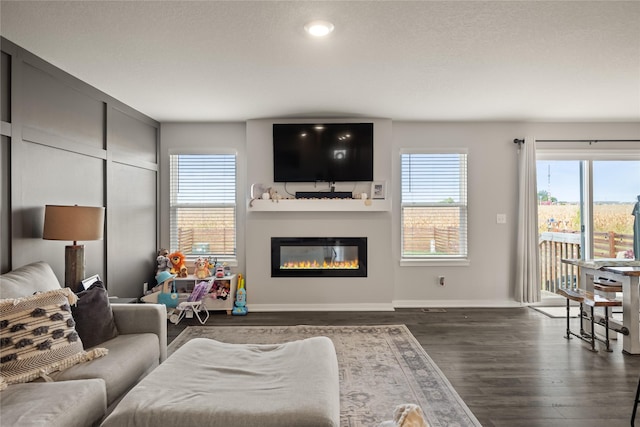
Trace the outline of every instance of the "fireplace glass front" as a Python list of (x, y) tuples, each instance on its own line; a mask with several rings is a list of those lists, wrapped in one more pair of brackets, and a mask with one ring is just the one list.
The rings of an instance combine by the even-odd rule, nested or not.
[(272, 237), (271, 242), (271, 263), (272, 277), (367, 277), (367, 238), (314, 238), (308, 237), (290, 238)]

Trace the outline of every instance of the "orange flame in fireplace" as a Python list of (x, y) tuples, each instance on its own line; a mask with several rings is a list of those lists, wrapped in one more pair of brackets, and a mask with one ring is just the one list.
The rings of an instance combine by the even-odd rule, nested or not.
[(358, 260), (347, 261), (333, 262), (329, 262), (329, 263), (325, 261), (321, 264), (314, 260), (312, 261), (286, 262), (279, 268), (284, 269), (358, 269), (359, 265)]

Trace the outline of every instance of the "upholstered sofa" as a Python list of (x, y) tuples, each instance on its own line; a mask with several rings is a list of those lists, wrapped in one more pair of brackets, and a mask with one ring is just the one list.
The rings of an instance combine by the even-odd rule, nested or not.
[[(99, 356), (87, 361), (79, 362), (63, 370), (43, 373), (42, 377), (26, 382), (0, 384), (4, 390), (0, 391), (0, 424), (10, 426), (73, 426), (84, 427), (99, 424), (133, 386), (166, 359), (167, 337), (166, 311), (164, 306), (155, 304), (111, 304), (111, 309), (118, 335), (92, 347), (98, 351), (87, 348), (81, 349), (83, 354), (93, 353)], [(37, 262), (17, 269), (0, 276), (0, 297), (7, 308), (9, 299), (19, 302), (23, 299), (30, 299), (34, 293), (41, 295), (47, 293), (69, 294), (69, 303), (75, 296), (67, 289), (61, 289), (60, 284), (50, 266), (43, 262)], [(10, 322), (3, 320), (2, 326), (7, 332), (0, 331), (0, 336), (7, 336), (9, 329), (5, 328)], [(9, 339), (3, 337), (3, 346), (10, 347)], [(4, 381), (6, 370), (0, 372), (0, 380)]]

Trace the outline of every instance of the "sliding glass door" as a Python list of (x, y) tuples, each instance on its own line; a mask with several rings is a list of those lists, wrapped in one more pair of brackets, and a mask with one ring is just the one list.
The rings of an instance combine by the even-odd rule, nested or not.
[(539, 253), (541, 273), (542, 291), (554, 292), (559, 287), (571, 286), (573, 278), (572, 272), (561, 262), (561, 258), (579, 258), (581, 254), (582, 241), (584, 237), (583, 228), (582, 170), (583, 164), (578, 160), (538, 160), (537, 165)]
[(634, 217), (632, 213), (637, 197), (640, 193), (640, 161), (596, 161), (592, 161), (593, 167), (593, 258), (633, 258), (633, 225)]
[(604, 161), (596, 158), (582, 159), (577, 154), (573, 160), (566, 152), (560, 157), (541, 152), (537, 165), (539, 250), (540, 254), (542, 290), (554, 293), (558, 287), (574, 285), (577, 272), (570, 266), (561, 263), (561, 258), (632, 258), (633, 232), (633, 208), (640, 193), (640, 160), (611, 159), (611, 154)]

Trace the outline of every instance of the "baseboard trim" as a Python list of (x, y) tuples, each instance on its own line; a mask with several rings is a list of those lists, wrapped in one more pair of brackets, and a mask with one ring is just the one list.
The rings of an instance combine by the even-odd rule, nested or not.
[(526, 305), (513, 301), (491, 300), (395, 300), (391, 303), (366, 303), (322, 304), (248, 304), (248, 308), (249, 312), (282, 312), (305, 311), (393, 311), (397, 308), (514, 308), (525, 307)]
[(276, 312), (299, 311), (394, 311), (394, 306), (390, 303), (379, 303), (327, 304), (250, 304), (246, 304), (249, 312)]
[(524, 307), (524, 304), (515, 301), (505, 300), (394, 300), (392, 305), (396, 308), (513, 308)]

